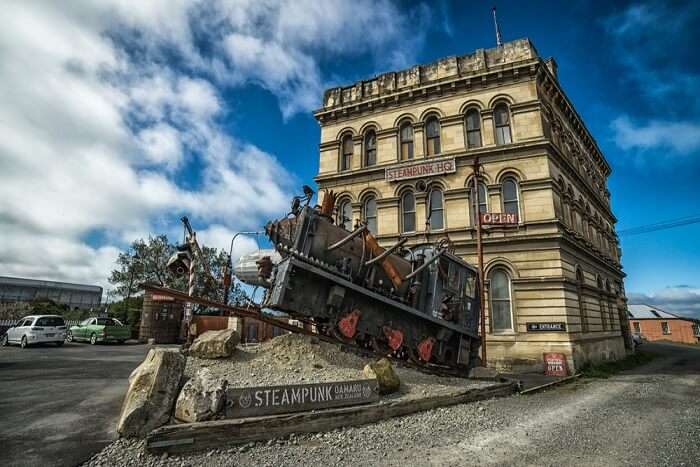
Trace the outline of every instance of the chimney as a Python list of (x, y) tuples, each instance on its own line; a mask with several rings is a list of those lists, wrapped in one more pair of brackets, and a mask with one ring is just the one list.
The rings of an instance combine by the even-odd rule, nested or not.
[(545, 60), (545, 64), (548, 69), (555, 79), (556, 80), (558, 81), (558, 66), (554, 58), (552, 57), (549, 58)]

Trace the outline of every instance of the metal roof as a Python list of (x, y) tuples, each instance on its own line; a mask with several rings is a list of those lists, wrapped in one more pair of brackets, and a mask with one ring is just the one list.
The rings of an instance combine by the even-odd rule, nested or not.
[(630, 304), (628, 307), (628, 312), (631, 319), (686, 319), (691, 320), (691, 318), (687, 318), (670, 313), (656, 307), (644, 304)]
[(101, 294), (103, 290), (101, 286), (83, 284), (79, 284), (46, 280), (39, 280), (4, 276), (0, 276), (0, 286), (11, 286), (37, 288), (62, 289), (87, 292), (97, 293)]

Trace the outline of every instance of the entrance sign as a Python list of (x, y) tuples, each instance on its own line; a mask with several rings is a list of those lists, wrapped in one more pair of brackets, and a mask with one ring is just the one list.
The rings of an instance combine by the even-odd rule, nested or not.
[(562, 322), (555, 322), (537, 323), (531, 322), (527, 324), (527, 332), (566, 332), (566, 324)]
[(567, 360), (565, 354), (561, 353), (545, 353), (543, 354), (545, 370), (545, 375), (552, 376), (568, 376), (568, 369)]
[(480, 216), (482, 225), (501, 225), (518, 224), (519, 221), (517, 213), (481, 213)]
[(378, 401), (378, 383), (376, 379), (367, 379), (341, 382), (319, 383), (296, 385), (271, 386), (244, 388), (231, 388), (227, 390), (226, 418), (238, 418), (296, 412), (371, 403)]
[(385, 175), (386, 181), (396, 181), (408, 179), (432, 176), (456, 172), (456, 167), (455, 158), (446, 160), (426, 162), (410, 165), (404, 165), (386, 168)]

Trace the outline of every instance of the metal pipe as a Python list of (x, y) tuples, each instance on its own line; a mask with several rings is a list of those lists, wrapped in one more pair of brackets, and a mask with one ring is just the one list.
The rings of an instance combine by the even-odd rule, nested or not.
[(367, 226), (363, 225), (355, 230), (347, 236), (334, 244), (330, 245), (327, 249), (327, 251), (332, 251), (342, 246), (347, 243), (351, 240), (367, 230)]
[(478, 156), (475, 156), (473, 169), (474, 173), (475, 207), (475, 215), (477, 234), (477, 251), (479, 270), (479, 291), (481, 340), (482, 366), (487, 367), (487, 358), (485, 314), (484, 266), (483, 250), (482, 227), (480, 208), (479, 190), (479, 172), (480, 168)]
[(382, 260), (391, 254), (396, 250), (407, 242), (408, 238), (406, 237), (401, 239), (401, 240), (378, 256), (365, 262), (365, 266), (369, 266), (377, 262)]
[(444, 249), (440, 249), (438, 253), (415, 270), (413, 271), (405, 277), (405, 280), (410, 280), (434, 262), (443, 255), (447, 251)]

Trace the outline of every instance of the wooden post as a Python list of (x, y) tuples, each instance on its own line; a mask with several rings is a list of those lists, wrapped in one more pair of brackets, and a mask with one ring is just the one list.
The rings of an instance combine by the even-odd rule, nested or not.
[(475, 215), (477, 234), (477, 251), (479, 271), (479, 292), (481, 339), (481, 350), (482, 366), (487, 367), (487, 362), (486, 337), (485, 312), (484, 274), (483, 246), (482, 237), (482, 226), (480, 212), (479, 168), (479, 161), (478, 156), (475, 156), (474, 163), (474, 193)]

